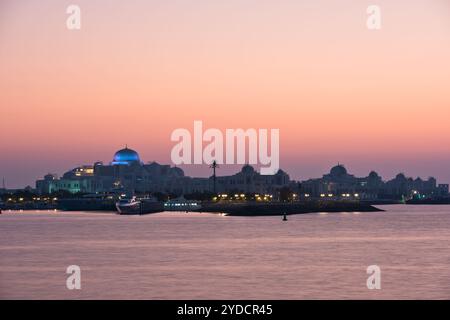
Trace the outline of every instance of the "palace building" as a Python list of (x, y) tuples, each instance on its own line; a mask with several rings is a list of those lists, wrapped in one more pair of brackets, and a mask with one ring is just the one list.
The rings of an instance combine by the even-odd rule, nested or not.
[(368, 200), (387, 199), (400, 199), (403, 197), (410, 197), (415, 195), (428, 196), (448, 195), (448, 185), (437, 185), (435, 178), (431, 177), (426, 180), (419, 178), (407, 178), (404, 174), (400, 173), (393, 179), (385, 181), (374, 171), (370, 172), (368, 176), (364, 177), (356, 177), (348, 172), (343, 165), (339, 164), (332, 168), (328, 174), (324, 174), (322, 178), (311, 179), (301, 182), (301, 193), (306, 194), (311, 197), (334, 198), (355, 198)]
[[(219, 193), (251, 193), (274, 194), (283, 188), (287, 187), (293, 192), (298, 193), (300, 197), (333, 199), (340, 198), (355, 198), (364, 200), (397, 199), (430, 196), (448, 196), (448, 184), (437, 184), (436, 179), (431, 177), (426, 180), (419, 178), (410, 178), (401, 173), (391, 180), (383, 181), (379, 174), (373, 171), (364, 177), (357, 177), (348, 173), (346, 169), (341, 163), (331, 168), (330, 172), (319, 178), (298, 182), (291, 180), (288, 174), (281, 170), (272, 175), (262, 175), (249, 165), (244, 165), (240, 171), (235, 174), (226, 176), (217, 176), (215, 190)], [(114, 153), (112, 160), (108, 165), (98, 161), (92, 165), (86, 165), (75, 168), (65, 173), (59, 178), (53, 174), (47, 174), (43, 179), (35, 181), (37, 192), (41, 194), (48, 194), (59, 191), (67, 191), (73, 193), (121, 192), (153, 193), (158, 192), (175, 194), (179, 195), (214, 191), (214, 177), (203, 178), (186, 176), (181, 168), (154, 162), (148, 163), (143, 163), (138, 153), (130, 148), (126, 147)]]
[[(116, 191), (135, 192), (160, 192), (180, 194), (187, 194), (197, 192), (213, 192), (213, 178), (197, 178), (185, 176), (184, 172), (181, 168), (151, 162), (146, 164), (142, 162), (138, 153), (130, 148), (126, 147), (115, 153), (111, 162), (107, 165), (100, 162), (75, 168), (67, 172), (60, 178), (52, 174), (48, 174), (43, 179), (36, 181), (36, 188), (39, 193), (44, 194), (55, 192), (62, 190), (77, 193), (112, 192)], [(251, 166), (245, 165), (239, 173), (231, 176), (221, 176), (216, 178), (216, 191), (225, 192), (238, 190), (244, 192), (270, 192), (289, 184), (289, 176), (280, 169), (275, 175), (262, 175), (254, 170)]]

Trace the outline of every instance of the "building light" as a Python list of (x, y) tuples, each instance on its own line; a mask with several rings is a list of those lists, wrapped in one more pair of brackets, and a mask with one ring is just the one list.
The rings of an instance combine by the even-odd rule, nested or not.
[(325, 197), (325, 194), (321, 194), (320, 197)]
[(328, 194), (328, 197), (333, 197), (333, 194)]
[(357, 193), (353, 195), (356, 197), (359, 197), (359, 194)]

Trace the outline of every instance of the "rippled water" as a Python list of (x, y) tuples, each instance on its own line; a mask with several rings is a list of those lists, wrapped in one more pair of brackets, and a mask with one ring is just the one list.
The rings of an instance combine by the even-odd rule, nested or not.
[[(119, 216), (111, 213), (9, 212), (0, 215), (0, 298), (55, 299), (77, 298), (88, 299), (314, 299), (342, 299), (346, 298), (391, 299), (450, 299), (450, 206), (379, 206), (387, 212), (310, 214), (289, 216), (289, 221), (283, 223), (279, 217), (230, 217), (202, 213), (164, 213), (142, 216)], [(66, 290), (66, 267), (78, 264), (81, 268), (81, 290)], [(366, 286), (366, 267), (377, 264), (381, 269), (381, 290), (368, 290)]]

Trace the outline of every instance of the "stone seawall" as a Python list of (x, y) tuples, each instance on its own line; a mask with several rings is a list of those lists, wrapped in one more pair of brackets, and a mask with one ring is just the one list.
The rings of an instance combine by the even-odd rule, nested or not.
[(288, 214), (286, 215), (320, 212), (371, 212), (384, 211), (371, 205), (355, 201), (307, 201), (309, 202), (289, 203), (215, 203), (204, 203), (199, 211), (205, 212), (220, 213), (236, 216), (270, 216)]

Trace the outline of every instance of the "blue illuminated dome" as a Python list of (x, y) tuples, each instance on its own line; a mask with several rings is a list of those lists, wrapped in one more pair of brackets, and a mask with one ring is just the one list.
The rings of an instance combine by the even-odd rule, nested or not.
[(139, 154), (135, 151), (126, 147), (126, 148), (120, 150), (115, 153), (112, 164), (124, 164), (139, 163), (140, 159)]

